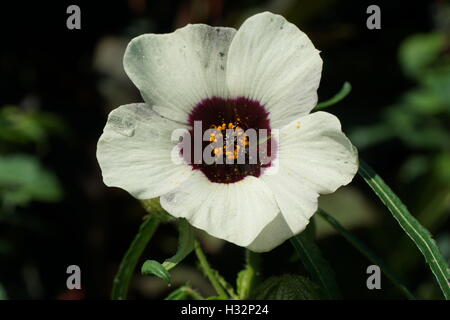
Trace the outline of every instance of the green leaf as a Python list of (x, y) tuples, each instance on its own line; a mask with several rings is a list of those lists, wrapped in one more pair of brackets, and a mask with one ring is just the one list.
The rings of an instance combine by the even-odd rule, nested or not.
[(443, 50), (446, 43), (446, 35), (443, 33), (439, 33), (422, 34), (415, 34), (404, 41), (400, 47), (399, 54), (400, 62), (405, 73), (410, 76), (419, 77), (423, 75), (423, 71), (438, 57), (439, 53)]
[(415, 299), (414, 295), (408, 289), (390, 269), (378, 256), (356, 237), (342, 226), (339, 222), (326, 212), (320, 208), (317, 213), (326, 221), (332, 225), (345, 239), (361, 253), (370, 261), (375, 264), (378, 265), (383, 272), (394, 284), (408, 299)]
[(181, 287), (180, 287), (169, 294), (164, 300), (188, 300), (189, 298), (189, 294)]
[(402, 228), (420, 250), (433, 273), (446, 299), (450, 299), (450, 287), (448, 281), (450, 277), (450, 270), (431, 235), (410, 213), (406, 207), (402, 202), (375, 171), (363, 161), (360, 159), (360, 167), (358, 172), (392, 214)]
[(15, 106), (5, 106), (0, 109), (0, 142), (5, 142), (14, 144), (39, 143), (45, 142), (51, 133), (64, 133), (65, 129), (62, 119), (55, 115), (54, 114), (41, 111), (29, 110)]
[[(290, 239), (291, 243), (300, 257), (301, 260), (306, 269), (309, 273), (312, 279), (322, 287), (327, 299), (339, 299), (341, 296), (335, 277), (334, 272), (327, 261), (323, 257), (318, 247), (309, 233), (305, 230), (300, 234)], [(307, 227), (311, 229), (311, 226)]]
[(170, 276), (168, 272), (184, 259), (189, 254), (193, 251), (195, 238), (192, 228), (189, 224), (186, 219), (179, 219), (178, 227), (179, 229), (179, 243), (178, 248), (176, 254), (172, 257), (166, 260), (161, 264), (154, 260), (147, 260), (143, 265), (141, 269), (142, 274), (147, 275), (155, 275), (165, 280), (170, 284)]
[(168, 283), (170, 283), (170, 276), (167, 269), (162, 265), (158, 262), (154, 260), (148, 260), (142, 265), (141, 272), (144, 275), (154, 275), (164, 280)]
[(42, 167), (38, 159), (34, 156), (23, 154), (13, 154), (15, 155), (0, 156), (0, 195), (5, 204), (23, 206), (27, 204), (31, 201), (36, 201), (51, 202), (58, 201), (62, 195), (62, 189), (55, 175)]
[(272, 277), (263, 282), (256, 290), (255, 294), (252, 298), (259, 300), (318, 300), (322, 298), (322, 295), (318, 286), (307, 278), (297, 275), (284, 275)]
[(312, 110), (316, 111), (333, 105), (339, 102), (345, 98), (351, 91), (352, 87), (350, 83), (348, 82), (344, 82), (343, 86), (339, 92), (334, 96), (330, 99), (320, 103)]
[(190, 299), (197, 300), (204, 300), (204, 298), (196, 291), (190, 287), (186, 285), (179, 288), (170, 293), (165, 299), (166, 300), (186, 300)]
[(160, 220), (155, 216), (148, 215), (144, 220), (138, 232), (122, 260), (117, 273), (114, 279), (113, 284), (111, 299), (116, 300), (122, 300), (127, 298), (127, 295), (131, 278), (141, 255), (160, 223)]

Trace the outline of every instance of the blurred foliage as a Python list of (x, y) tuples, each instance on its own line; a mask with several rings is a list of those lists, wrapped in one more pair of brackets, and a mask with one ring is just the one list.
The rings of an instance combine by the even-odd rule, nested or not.
[(4, 288), (1, 284), (0, 282), (0, 300), (7, 300), (8, 298), (8, 297)]
[(409, 182), (424, 175), (436, 172), (436, 177), (444, 183), (450, 184), (450, 63), (449, 38), (447, 34), (439, 32), (413, 35), (405, 40), (399, 48), (399, 58), (401, 66), (406, 76), (416, 83), (415, 87), (402, 95), (397, 103), (384, 109), (381, 121), (373, 125), (352, 130), (351, 136), (352, 140), (361, 150), (385, 142), (390, 139), (397, 138), (405, 145), (417, 153), (407, 160), (401, 169), (400, 173), (405, 182)]
[(6, 106), (0, 109), (0, 145), (7, 143), (20, 145), (28, 143), (41, 143), (46, 141), (51, 133), (62, 133), (64, 129), (61, 119), (51, 113), (31, 110), (32, 111), (26, 111), (14, 106)]
[[(440, 197), (439, 203), (443, 206), (439, 210), (439, 216), (445, 212), (449, 205), (450, 179), (450, 48), (450, 40), (447, 33), (436, 32), (425, 34), (419, 34), (411, 36), (402, 43), (399, 50), (399, 60), (404, 73), (416, 84), (413, 88), (402, 95), (397, 103), (384, 109), (381, 121), (370, 126), (355, 129), (351, 134), (352, 140), (361, 150), (393, 139), (399, 139), (412, 153), (399, 170), (399, 177), (405, 183), (414, 182), (421, 178), (426, 178), (424, 200), (417, 207), (419, 212), (425, 210), (424, 207), (432, 201), (434, 197)], [(425, 227), (432, 227), (439, 217), (431, 221), (428, 214), (418, 213), (420, 220), (425, 219)]]
[(36, 144), (41, 144), (46, 142), (50, 134), (54, 132), (63, 132), (63, 126), (61, 120), (53, 114), (37, 111), (24, 111), (17, 107), (13, 106), (7, 106), (0, 109), (0, 149), (9, 151), (11, 153), (0, 155), (0, 200), (3, 208), (9, 209), (14, 207), (27, 205), (31, 201), (40, 201), (51, 202), (60, 200), (62, 195), (62, 191), (55, 174), (43, 168), (38, 157), (34, 155), (25, 154), (18, 150), (24, 145), (33, 143)]
[(17, 205), (24, 206), (33, 200), (38, 201), (58, 201), (61, 197), (61, 189), (57, 179), (53, 173), (43, 168), (36, 157), (23, 154), (17, 154), (9, 156), (4, 156), (0, 157), (0, 199), (5, 207)]
[[(62, 188), (59, 181), (54, 172), (45, 168), (39, 156), (42, 151), (42, 147), (47, 145), (50, 135), (64, 133), (64, 126), (62, 120), (51, 113), (27, 109), (9, 105), (0, 109), (0, 227), (11, 232), (21, 232), (28, 224), (38, 222), (39, 218), (34, 216), (31, 211), (31, 219), (23, 217), (25, 213), (30, 211), (26, 208), (34, 201), (43, 202), (55, 202), (62, 199)], [(7, 259), (16, 253), (13, 248), (19, 247), (20, 238), (4, 237), (3, 233), (0, 238), (0, 261)], [(32, 297), (40, 289), (33, 276), (24, 276), (28, 288), (28, 295)], [(25, 270), (36, 270), (25, 255), (19, 265), (23, 273), (31, 273)], [(0, 282), (0, 300), (8, 298), (8, 286), (12, 284), (8, 281), (4, 283), (4, 287)]]
[[(407, 37), (400, 46), (398, 54), (400, 65), (404, 74), (413, 84), (412, 88), (400, 96), (395, 104), (384, 108), (380, 121), (370, 126), (357, 128), (351, 132), (351, 139), (361, 150), (390, 141), (398, 141), (409, 151), (409, 155), (398, 170), (398, 177), (405, 187), (419, 184), (412, 188), (418, 194), (413, 197), (411, 204), (412, 211), (423, 226), (433, 232), (439, 229), (449, 216), (450, 200), (450, 38), (448, 32), (435, 31), (429, 33), (417, 34)], [(391, 265), (405, 276), (411, 275), (420, 263), (420, 254), (410, 246), (409, 239), (403, 238), (395, 245), (392, 253), (388, 260)], [(417, 290), (421, 296), (432, 297), (435, 293), (428, 282), (423, 282)], [(436, 241), (442, 251), (448, 250), (449, 231), (438, 234), (440, 241)], [(447, 254), (447, 262), (450, 261)]]

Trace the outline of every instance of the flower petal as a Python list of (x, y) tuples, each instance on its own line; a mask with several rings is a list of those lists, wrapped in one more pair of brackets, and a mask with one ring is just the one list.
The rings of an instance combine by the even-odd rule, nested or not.
[(273, 220), (279, 211), (272, 193), (264, 183), (251, 175), (238, 182), (229, 184), (215, 183), (210, 182), (201, 172), (196, 171), (187, 181), (174, 191), (162, 196), (160, 200), (163, 208), (176, 217), (184, 217), (194, 226), (201, 229), (214, 236), (244, 247), (250, 244), (267, 224)]
[(236, 30), (231, 28), (213, 27), (201, 24), (188, 25), (169, 34), (146, 34), (133, 39), (127, 47), (124, 58), (124, 66), (127, 74), (140, 91), (145, 101), (153, 106), (154, 110), (166, 117), (186, 124), (188, 115), (192, 108), (203, 99), (214, 96), (228, 97), (228, 90), (226, 86), (225, 74), (228, 49)]
[(334, 116), (325, 112), (315, 112), (294, 121), (280, 130), (278, 157), (278, 172), (266, 175), (261, 178), (270, 188), (274, 193), (282, 214), (293, 235), (302, 232), (317, 209), (317, 199), (320, 194), (332, 193), (339, 187), (347, 184), (352, 180), (358, 169), (357, 151), (348, 139), (342, 132), (339, 120)]
[(247, 246), (248, 249), (255, 252), (267, 252), (275, 248), (294, 235), (281, 212), (261, 231), (261, 232), (249, 246)]
[[(192, 174), (192, 169), (184, 163), (176, 164), (172, 161), (172, 152), (176, 146), (176, 142), (171, 142), (172, 131), (179, 128), (179, 124), (163, 118), (151, 109), (149, 105), (141, 103), (125, 105), (115, 109), (109, 114), (107, 123), (97, 145), (97, 158), (101, 168), (105, 184), (109, 186), (121, 187), (138, 199), (150, 199), (171, 191), (178, 186)], [(174, 151), (175, 156), (180, 154)]]
[(288, 22), (282, 16), (266, 12), (252, 16), (246, 20), (237, 32), (231, 44), (228, 55), (227, 82), (231, 95), (236, 96), (244, 96), (261, 102), (270, 113), (271, 124), (272, 128), (280, 128), (302, 115), (308, 114), (317, 103), (317, 90), (320, 81), (322, 66), (322, 61), (318, 51), (307, 36), (294, 25)]

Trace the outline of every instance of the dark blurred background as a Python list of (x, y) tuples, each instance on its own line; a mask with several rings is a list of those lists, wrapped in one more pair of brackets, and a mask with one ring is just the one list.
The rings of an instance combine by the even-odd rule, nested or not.
[[(267, 10), (282, 14), (306, 32), (321, 53), (324, 63), (318, 101), (326, 100), (338, 92), (345, 80), (354, 87), (348, 98), (327, 110), (340, 118), (345, 131), (359, 149), (360, 155), (379, 172), (415, 215), (434, 235), (447, 260), (450, 256), (450, 231), (448, 218), (450, 203), (450, 7), (449, 1), (427, 1), (267, 0), (263, 1), (183, 0), (76, 1), (3, 3), (0, 8), (0, 299), (104, 299), (109, 297), (113, 277), (123, 255), (133, 238), (145, 213), (141, 205), (123, 190), (105, 187), (95, 156), (97, 141), (103, 129), (109, 111), (122, 104), (142, 101), (139, 94), (123, 72), (122, 56), (129, 39), (143, 33), (167, 33), (190, 22), (237, 27), (250, 15)], [(432, 275), (418, 252), (391, 216), (358, 177), (353, 184), (321, 199), (321, 205), (374, 249), (421, 298), (440, 298)], [(318, 243), (336, 271), (338, 281), (346, 299), (386, 299), (403, 297), (384, 277), (381, 290), (367, 291), (366, 284), (368, 262), (320, 219), (316, 217)], [(169, 289), (162, 280), (136, 275), (130, 291), (130, 299), (162, 298), (175, 287), (188, 281), (203, 294), (211, 293), (211, 288), (196, 268), (195, 259), (191, 257), (172, 271), (174, 285)], [(243, 249), (202, 234), (199, 234), (212, 263), (231, 283), (244, 262)], [(288, 243), (264, 255), (263, 272), (265, 276), (305, 272)], [(158, 230), (143, 257), (162, 260), (174, 253), (177, 243), (177, 232), (173, 225), (165, 225)], [(66, 290), (66, 267), (72, 264), (80, 265), (82, 273), (82, 290)], [(66, 29), (67, 7), (75, 3), (81, 7), (81, 30)], [(381, 30), (369, 30), (366, 26), (367, 8), (372, 3), (381, 7)]]

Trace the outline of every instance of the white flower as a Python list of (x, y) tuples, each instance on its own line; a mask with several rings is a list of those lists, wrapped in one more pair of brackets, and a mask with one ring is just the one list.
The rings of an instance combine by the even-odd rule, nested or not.
[[(124, 66), (127, 74), (140, 91), (146, 103), (124, 105), (112, 111), (98, 144), (97, 155), (106, 185), (123, 188), (140, 200), (160, 197), (161, 206), (175, 217), (184, 217), (194, 226), (204, 230), (210, 234), (255, 251), (268, 251), (304, 230), (318, 206), (317, 202), (319, 194), (331, 193), (341, 186), (349, 183), (357, 172), (358, 163), (356, 150), (342, 132), (339, 120), (327, 112), (309, 113), (317, 103), (317, 90), (321, 76), (322, 62), (319, 52), (305, 34), (281, 16), (266, 12), (248, 18), (239, 29), (216, 27), (200, 24), (188, 25), (170, 34), (146, 34), (133, 39), (128, 46), (124, 58)], [(269, 166), (277, 165), (277, 173), (269, 174), (266, 165), (192, 165), (185, 162), (174, 163), (170, 157), (176, 142), (171, 141), (172, 131), (183, 128), (191, 131), (193, 121), (203, 121), (206, 127), (231, 123), (231, 127), (238, 126), (257, 129), (280, 129), (277, 143), (278, 151)]]

